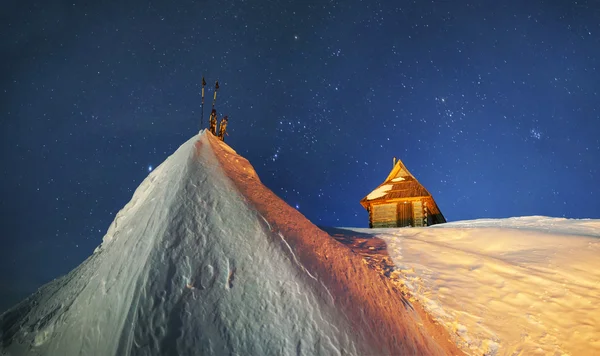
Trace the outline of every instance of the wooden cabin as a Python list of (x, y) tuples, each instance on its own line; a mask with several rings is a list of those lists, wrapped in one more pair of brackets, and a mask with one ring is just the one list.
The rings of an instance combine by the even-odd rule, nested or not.
[(394, 157), (392, 170), (384, 182), (359, 202), (369, 213), (369, 227), (373, 228), (388, 227), (404, 227), (408, 226), (419, 227), (447, 222), (430, 194), (407, 169), (402, 162)]

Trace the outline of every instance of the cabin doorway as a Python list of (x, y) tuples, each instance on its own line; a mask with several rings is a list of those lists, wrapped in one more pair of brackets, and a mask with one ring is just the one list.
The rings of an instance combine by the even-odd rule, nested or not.
[(413, 208), (411, 203), (409, 202), (402, 202), (398, 204), (398, 210), (397, 208), (398, 214), (397, 221), (398, 225), (396, 226), (400, 227), (413, 226)]

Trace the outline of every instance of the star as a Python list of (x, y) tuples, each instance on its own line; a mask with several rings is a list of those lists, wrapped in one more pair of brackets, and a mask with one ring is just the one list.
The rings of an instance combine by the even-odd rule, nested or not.
[(533, 129), (530, 130), (530, 137), (537, 140), (541, 140), (542, 137), (542, 133), (538, 130), (533, 128)]

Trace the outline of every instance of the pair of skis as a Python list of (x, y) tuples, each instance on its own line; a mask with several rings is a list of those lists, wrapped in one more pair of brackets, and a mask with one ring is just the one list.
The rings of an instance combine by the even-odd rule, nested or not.
[[(202, 89), (201, 93), (202, 97), (201, 106), (201, 128), (204, 127), (203, 121), (204, 111), (204, 99), (206, 82), (204, 76), (202, 79)], [(212, 105), (212, 109), (214, 109), (216, 101), (218, 89), (219, 89), (219, 84), (217, 80), (215, 83), (215, 88), (213, 100)]]

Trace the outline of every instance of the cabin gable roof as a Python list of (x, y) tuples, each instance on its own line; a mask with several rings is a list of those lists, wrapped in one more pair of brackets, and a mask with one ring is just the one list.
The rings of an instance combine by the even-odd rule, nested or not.
[(361, 205), (366, 208), (369, 204), (392, 199), (397, 199), (417, 197), (431, 197), (431, 195), (417, 180), (408, 170), (399, 158), (385, 181), (360, 201)]

